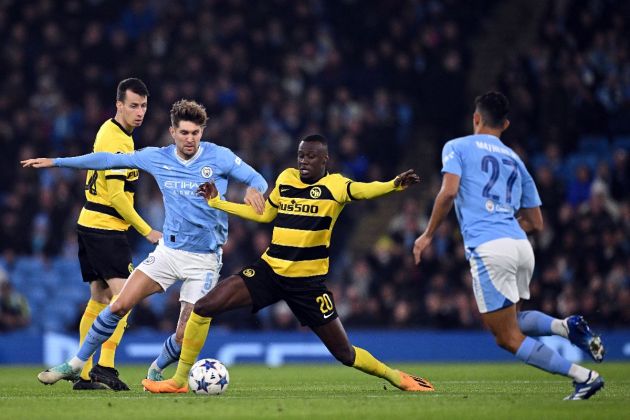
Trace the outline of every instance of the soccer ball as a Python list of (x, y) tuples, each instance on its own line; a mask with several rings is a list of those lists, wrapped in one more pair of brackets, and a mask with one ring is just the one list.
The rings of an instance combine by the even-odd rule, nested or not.
[(197, 361), (191, 368), (188, 381), (190, 390), (194, 393), (200, 395), (216, 395), (224, 393), (227, 390), (229, 382), (229, 374), (227, 368), (219, 361), (215, 359), (208, 358)]

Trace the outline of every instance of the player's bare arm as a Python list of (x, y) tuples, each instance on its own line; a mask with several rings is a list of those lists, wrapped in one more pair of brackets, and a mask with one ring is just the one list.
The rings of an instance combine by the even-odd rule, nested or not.
[(421, 255), (425, 248), (429, 246), (435, 232), (451, 209), (458, 192), (460, 183), (460, 177), (449, 173), (445, 173), (440, 191), (437, 195), (430, 219), (426, 229), (424, 233), (415, 240), (413, 251), (415, 264), (419, 264), (421, 260)]
[(35, 168), (47, 168), (54, 167), (54, 159), (50, 158), (32, 158), (34, 159), (29, 159), (23, 160), (20, 162), (24, 168), (30, 167)]
[(518, 213), (517, 219), (519, 224), (523, 230), (527, 233), (532, 233), (536, 231), (541, 231), (543, 228), (543, 220), (542, 213), (539, 207), (535, 207), (531, 208), (521, 208)]

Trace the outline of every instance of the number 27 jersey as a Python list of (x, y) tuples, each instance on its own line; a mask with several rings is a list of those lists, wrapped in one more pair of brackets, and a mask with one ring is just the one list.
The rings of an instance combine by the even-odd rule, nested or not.
[(502, 238), (525, 239), (526, 235), (519, 225), (515, 215), (520, 208), (540, 207), (541, 201), (534, 182), (519, 156), (496, 137), (491, 135), (479, 134), (455, 139), (446, 143), (442, 152), (442, 173), (451, 173), (460, 177), (460, 186), (455, 202), (455, 209), (466, 248), (473, 248), (491, 240)]

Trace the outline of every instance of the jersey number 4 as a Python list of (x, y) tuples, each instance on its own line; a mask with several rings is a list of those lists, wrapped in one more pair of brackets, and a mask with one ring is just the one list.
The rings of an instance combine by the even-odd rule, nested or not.
[(88, 180), (85, 186), (85, 190), (89, 191), (90, 194), (95, 195), (97, 194), (96, 187), (96, 183), (98, 176), (98, 172), (94, 171), (92, 175)]
[[(495, 194), (492, 194), (491, 190), (498, 179), (500, 174), (501, 165), (498, 159), (490, 154), (483, 157), (481, 164), (482, 170), (487, 173), (490, 172), (490, 178), (484, 187), (482, 193), (483, 197), (489, 198), (496, 201), (500, 200), (499, 196)], [(512, 170), (507, 180), (506, 191), (506, 195), (505, 199), (506, 203), (511, 203), (512, 197), (512, 189), (518, 176), (518, 165), (514, 160), (506, 158), (502, 158), (501, 163)]]

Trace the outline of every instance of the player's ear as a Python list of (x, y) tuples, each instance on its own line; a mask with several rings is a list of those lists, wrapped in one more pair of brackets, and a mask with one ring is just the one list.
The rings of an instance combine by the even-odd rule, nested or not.
[(174, 133), (175, 135), (175, 129), (171, 126), (169, 126), (169, 132), (172, 138), (175, 139)]
[(122, 101), (116, 101), (116, 108), (118, 112), (121, 112), (123, 108), (124, 105)]
[(475, 111), (473, 114), (473, 124), (475, 127), (481, 124), (481, 115), (479, 112)]
[(510, 120), (509, 120), (506, 118), (503, 123), (502, 131), (503, 129), (503, 131), (507, 130), (507, 129), (510, 125)]

